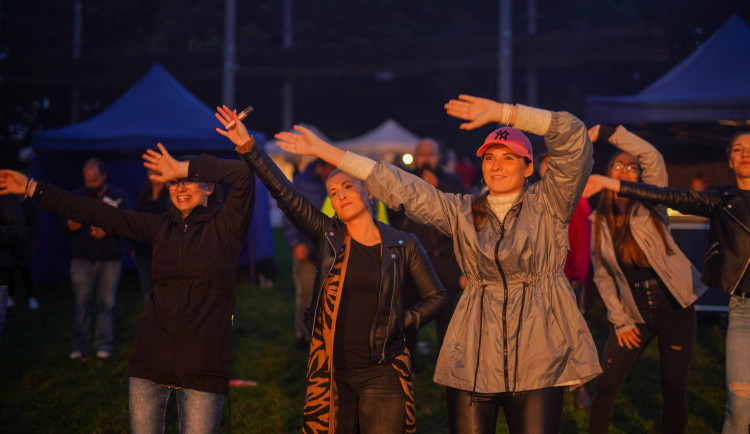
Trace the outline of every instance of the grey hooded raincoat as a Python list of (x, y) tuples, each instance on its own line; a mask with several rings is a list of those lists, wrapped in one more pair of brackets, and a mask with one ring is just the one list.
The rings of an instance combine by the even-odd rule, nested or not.
[(487, 223), (479, 233), (474, 228), (472, 207), (473, 195), (458, 195), (440, 192), (419, 178), (386, 163), (376, 163), (348, 152), (338, 167), (366, 181), (366, 189), (391, 208), (403, 208), (410, 219), (432, 225), (452, 239), (457, 260), (469, 281), (451, 320), (437, 364), (434, 379), (439, 384), (465, 390), (487, 393), (530, 390), (558, 386), (577, 386), (601, 373), (595, 346), (587, 326), (576, 305), (576, 298), (563, 272), (568, 246), (568, 224), (593, 165), (593, 150), (584, 124), (569, 113), (546, 111), (519, 106), (515, 128), (544, 135), (551, 158), (547, 174), (540, 182), (524, 189), (501, 223), (491, 212)]

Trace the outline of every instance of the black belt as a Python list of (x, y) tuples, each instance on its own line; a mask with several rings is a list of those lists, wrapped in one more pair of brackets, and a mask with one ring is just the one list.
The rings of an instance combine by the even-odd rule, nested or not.
[(634, 288), (640, 288), (647, 289), (654, 286), (658, 286), (659, 284), (659, 280), (657, 279), (648, 279), (650, 280), (646, 280), (633, 283), (632, 286)]

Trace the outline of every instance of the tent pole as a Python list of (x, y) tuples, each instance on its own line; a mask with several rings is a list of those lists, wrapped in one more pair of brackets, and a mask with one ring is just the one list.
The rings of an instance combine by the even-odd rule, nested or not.
[(512, 0), (500, 0), (498, 9), (499, 17), (498, 46), (498, 101), (508, 103), (512, 103), (512, 63), (513, 59), (512, 42)]
[(224, 4), (225, 8), (224, 25), (223, 61), (222, 76), (222, 103), (231, 108), (235, 108), (235, 83), (236, 61), (236, 0), (225, 0)]
[[(288, 74), (284, 76), (282, 91), (282, 129), (286, 130), (291, 129), (294, 121), (294, 97), (293, 77)], [(292, 14), (293, 0), (283, 0), (283, 48), (286, 50), (293, 46), (293, 18)]]

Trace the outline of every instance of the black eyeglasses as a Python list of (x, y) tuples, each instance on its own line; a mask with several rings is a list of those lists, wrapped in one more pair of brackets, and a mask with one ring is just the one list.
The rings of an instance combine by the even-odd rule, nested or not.
[(176, 189), (181, 182), (185, 188), (189, 188), (195, 186), (199, 181), (195, 178), (182, 178), (178, 179), (174, 179), (170, 180), (165, 183), (168, 189)]
[(634, 163), (626, 164), (618, 162), (617, 162), (611, 167), (615, 170), (623, 170), (631, 172), (636, 172), (640, 170), (638, 164)]

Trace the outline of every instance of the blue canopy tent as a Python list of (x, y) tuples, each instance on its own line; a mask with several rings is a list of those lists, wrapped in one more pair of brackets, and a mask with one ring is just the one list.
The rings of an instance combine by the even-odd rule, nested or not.
[[(208, 153), (225, 158), (235, 158), (232, 144), (214, 130), (219, 125), (211, 110), (160, 65), (156, 63), (151, 70), (109, 107), (97, 115), (85, 121), (65, 127), (36, 133), (32, 141), (34, 153), (32, 172), (36, 179), (52, 182), (66, 189), (72, 190), (82, 185), (82, 165), (88, 158), (95, 157), (103, 161), (107, 169), (107, 181), (121, 188), (128, 194), (133, 205), (146, 179), (146, 171), (142, 164), (141, 154), (148, 148), (155, 148), (157, 142), (162, 142), (173, 155)], [(35, 275), (42, 280), (57, 280), (68, 277), (69, 258), (68, 239), (61, 227), (61, 218), (42, 212), (34, 260)], [(270, 228), (268, 195), (261, 182), (256, 182), (255, 208), (248, 236), (251, 240), (252, 251), (244, 250), (240, 260), (247, 263), (250, 252), (254, 261), (273, 257), (273, 242)], [(266, 137), (263, 133), (252, 131), (257, 144), (263, 145)]]
[(637, 94), (629, 96), (590, 96), (586, 98), (584, 117), (587, 124), (624, 124), (644, 122), (649, 123), (684, 122), (715, 122), (719, 120), (750, 119), (750, 59), (747, 55), (750, 51), (750, 28), (739, 16), (733, 16), (690, 55), (663, 76)]

